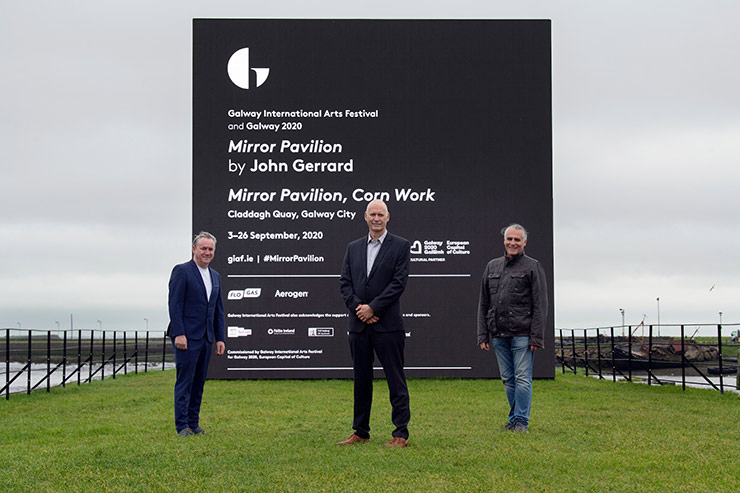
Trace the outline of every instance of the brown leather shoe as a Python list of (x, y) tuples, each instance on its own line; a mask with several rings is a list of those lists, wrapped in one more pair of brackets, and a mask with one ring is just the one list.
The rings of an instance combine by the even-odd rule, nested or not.
[(365, 443), (369, 441), (370, 439), (368, 438), (364, 438), (360, 437), (353, 433), (347, 440), (338, 442), (335, 444), (341, 446), (349, 445), (353, 445), (357, 443)]
[(394, 438), (385, 444), (384, 445), (384, 446), (389, 447), (407, 447), (408, 443), (407, 439), (400, 437), (394, 437)]

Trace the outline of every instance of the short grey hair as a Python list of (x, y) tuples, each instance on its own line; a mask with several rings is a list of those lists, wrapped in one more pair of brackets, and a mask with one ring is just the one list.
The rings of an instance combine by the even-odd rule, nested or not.
[(526, 229), (521, 225), (517, 223), (513, 223), (501, 229), (501, 233), (504, 237), (508, 229), (512, 229), (520, 231), (522, 231), (523, 238), (526, 242), (528, 234)]
[(207, 232), (203, 231), (200, 231), (194, 238), (192, 243), (193, 247), (197, 247), (198, 243), (201, 239), (209, 239), (213, 241), (214, 243), (214, 247), (215, 247), (217, 239), (211, 234)]

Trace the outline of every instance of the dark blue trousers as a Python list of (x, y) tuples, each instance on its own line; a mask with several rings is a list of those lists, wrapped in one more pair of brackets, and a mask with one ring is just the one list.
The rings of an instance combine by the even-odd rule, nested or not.
[[(176, 428), (178, 432), (188, 427), (193, 428), (197, 427), (199, 423), (199, 414), (207, 370), (211, 354), (212, 345), (205, 337), (199, 340), (187, 339), (188, 350), (174, 349), (177, 374), (174, 392), (174, 407)], [(172, 343), (174, 348), (174, 337)]]

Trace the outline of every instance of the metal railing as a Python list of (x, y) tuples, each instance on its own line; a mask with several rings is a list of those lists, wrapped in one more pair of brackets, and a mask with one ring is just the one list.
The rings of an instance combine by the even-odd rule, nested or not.
[(0, 372), (0, 395), (5, 394), (6, 401), (12, 393), (29, 393), (45, 386), (47, 393), (52, 386), (79, 385), (108, 377), (115, 379), (117, 375), (144, 372), (157, 369), (174, 368), (174, 355), (169, 338), (161, 331), (136, 332), (97, 330), (42, 330), (0, 329), (0, 362), (4, 362)]
[[(620, 380), (645, 382), (649, 385), (681, 384), (683, 391), (688, 386), (709, 386), (723, 393), (728, 388), (739, 390), (735, 375), (738, 370), (738, 350), (740, 346), (736, 338), (731, 342), (730, 333), (739, 329), (738, 324), (727, 324), (641, 325), (635, 326), (622, 326), (579, 329), (556, 329), (555, 346), (556, 359), (565, 374), (567, 369), (575, 374), (580, 370), (587, 376), (596, 376), (601, 379), (611, 377), (612, 381)], [(656, 331), (671, 332), (676, 336), (655, 336)], [(724, 381), (734, 379), (734, 384)], [(622, 334), (614, 333), (621, 330)]]

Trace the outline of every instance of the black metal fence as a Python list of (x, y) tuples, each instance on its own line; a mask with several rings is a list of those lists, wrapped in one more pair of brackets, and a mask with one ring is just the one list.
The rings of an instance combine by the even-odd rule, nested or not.
[[(564, 374), (567, 369), (575, 374), (581, 371), (586, 375), (606, 379), (645, 382), (649, 385), (681, 384), (683, 391), (688, 386), (707, 386), (724, 393), (726, 388), (738, 390), (736, 375), (738, 370), (738, 324), (648, 325), (641, 324), (637, 326), (624, 326), (577, 329), (557, 329), (555, 341), (556, 358)], [(677, 334), (672, 336), (660, 336), (660, 332)]]
[(161, 331), (136, 332), (95, 330), (38, 330), (0, 329), (0, 362), (4, 363), (0, 369), (0, 395), (5, 394), (6, 401), (12, 393), (30, 392), (45, 387), (48, 393), (52, 386), (88, 383), (95, 379), (115, 378), (121, 374), (135, 373), (174, 368), (174, 355), (169, 338)]
[[(738, 390), (737, 379), (734, 384), (726, 382), (723, 376), (736, 374), (738, 365), (737, 353), (740, 343), (729, 338), (730, 332), (740, 333), (740, 324), (724, 325), (657, 325), (622, 326), (575, 329), (556, 329), (556, 357), (563, 370), (615, 380), (644, 381), (649, 385), (680, 384), (684, 390), (688, 386), (709, 386), (723, 393), (726, 388)], [(174, 368), (174, 355), (169, 338), (161, 331), (136, 332), (88, 330), (38, 330), (0, 329), (0, 373), (0, 393), (8, 400), (11, 393), (29, 393), (40, 388), (50, 391), (51, 386), (88, 383), (95, 379), (116, 378), (116, 375)], [(677, 336), (660, 336), (660, 332), (675, 332)]]

